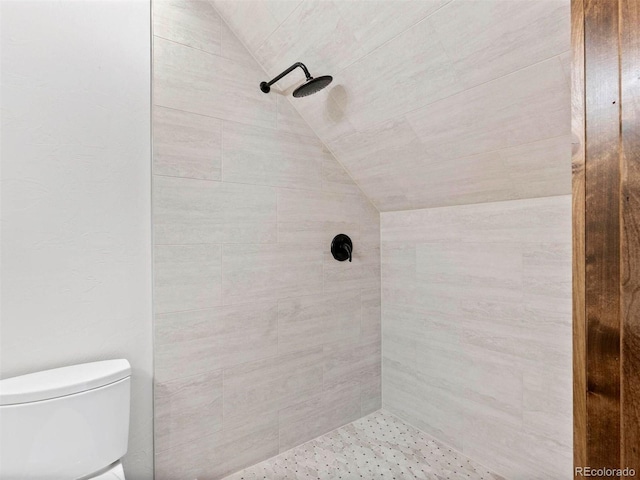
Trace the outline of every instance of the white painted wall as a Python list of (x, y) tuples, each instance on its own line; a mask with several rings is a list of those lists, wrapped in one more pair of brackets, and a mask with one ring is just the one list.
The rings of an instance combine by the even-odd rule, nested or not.
[(2, 86), (2, 209), (0, 374), (3, 378), (33, 371), (87, 361), (119, 357), (128, 358), (133, 366), (132, 418), (130, 442), (125, 467), (128, 480), (152, 478), (152, 398), (150, 182), (150, 2), (141, 0), (117, 1), (1, 1)]

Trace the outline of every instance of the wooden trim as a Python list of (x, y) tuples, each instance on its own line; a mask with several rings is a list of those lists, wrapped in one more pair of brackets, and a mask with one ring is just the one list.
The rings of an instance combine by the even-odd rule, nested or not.
[[(573, 203), (574, 411), (574, 466), (581, 467), (634, 470), (640, 476), (640, 2), (636, 0), (572, 0), (572, 54)], [(599, 478), (621, 478), (614, 474)]]
[(620, 207), (619, 203), (620, 181), (619, 123), (620, 119), (618, 25), (618, 0), (585, 0), (585, 108), (586, 130), (585, 167), (585, 304), (586, 308), (587, 446), (588, 466), (592, 468), (620, 468), (620, 240)]
[(640, 3), (636, 0), (621, 0), (620, 11), (620, 37), (621, 121), (621, 166), (621, 271), (621, 330), (622, 334), (621, 349), (622, 376), (621, 463), (624, 467), (633, 468), (640, 476)]
[(584, 292), (585, 264), (585, 247), (584, 243), (585, 233), (585, 116), (584, 91), (584, 0), (573, 0), (571, 17), (572, 55), (571, 81), (572, 95), (572, 184), (573, 234), (573, 372), (574, 463), (575, 467), (587, 465), (586, 458), (586, 329)]

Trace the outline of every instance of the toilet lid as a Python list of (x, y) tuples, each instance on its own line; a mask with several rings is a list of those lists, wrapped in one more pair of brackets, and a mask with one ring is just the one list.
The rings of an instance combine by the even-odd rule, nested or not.
[(0, 405), (12, 405), (47, 400), (86, 391), (104, 386), (131, 376), (131, 368), (129, 362), (124, 359), (118, 359), (81, 364), (48, 370), (0, 380)]

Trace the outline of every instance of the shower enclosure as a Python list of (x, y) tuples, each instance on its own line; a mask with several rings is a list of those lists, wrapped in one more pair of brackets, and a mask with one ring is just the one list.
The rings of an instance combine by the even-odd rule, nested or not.
[[(567, 477), (571, 471), (571, 240), (569, 82), (569, 2), (409, 2), (399, 10), (394, 2), (377, 2), (375, 10), (362, 2), (262, 2), (157, 0), (153, 5), (153, 183), (155, 350), (155, 470), (157, 479), (220, 478), (282, 453), (263, 470), (285, 464), (289, 450), (379, 410), (370, 420), (393, 429), (414, 428), (507, 478)], [(339, 233), (350, 237), (349, 250), (332, 251), (332, 241)], [(331, 435), (365, 431), (366, 420)], [(330, 437), (322, 436), (314, 445), (322, 450)], [(313, 78), (308, 69), (333, 75)], [(390, 415), (408, 427), (394, 427)]]

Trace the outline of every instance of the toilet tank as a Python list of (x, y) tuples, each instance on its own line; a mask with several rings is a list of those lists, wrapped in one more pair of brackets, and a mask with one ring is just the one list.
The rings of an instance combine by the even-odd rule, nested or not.
[(130, 396), (130, 366), (127, 360), (120, 359), (89, 363), (61, 368), (0, 380), (0, 479), (71, 480), (91, 475), (100, 471), (124, 456), (128, 447)]

